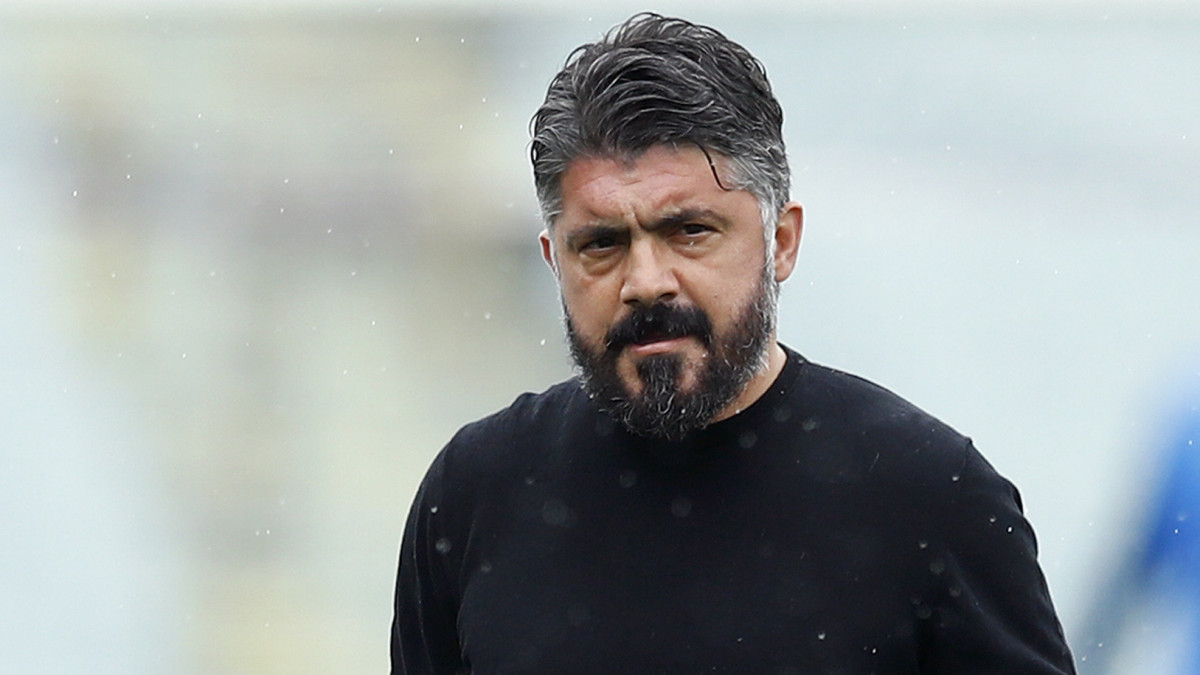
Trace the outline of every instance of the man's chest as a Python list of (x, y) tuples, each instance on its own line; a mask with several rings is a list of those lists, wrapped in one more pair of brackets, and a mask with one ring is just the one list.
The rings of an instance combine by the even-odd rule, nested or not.
[(478, 533), (469, 559), (458, 620), (463, 652), (475, 673), (689, 673), (704, 672), (825, 673), (916, 672), (921, 622), (929, 618), (919, 541), (907, 552), (882, 530), (888, 524), (835, 516), (814, 517), (815, 504), (797, 505), (798, 512), (763, 511), (758, 518), (739, 512), (746, 506), (703, 497), (665, 494), (650, 500), (607, 499), (593, 505), (541, 494), (520, 508), (491, 534)]

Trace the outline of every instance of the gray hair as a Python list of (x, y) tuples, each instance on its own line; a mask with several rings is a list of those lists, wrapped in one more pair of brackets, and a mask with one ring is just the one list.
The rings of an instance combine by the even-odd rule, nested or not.
[[(610, 30), (601, 40), (578, 47), (570, 54), (563, 69), (552, 80), (544, 102), (532, 119), (530, 153), (538, 198), (547, 228), (562, 212), (561, 179), (571, 161), (584, 156), (634, 157), (656, 145), (678, 146), (696, 144), (713, 161), (710, 152), (727, 159), (735, 189), (745, 189), (758, 199), (770, 257), (778, 215), (789, 197), (790, 176), (782, 134), (782, 109), (774, 96), (762, 64), (744, 48), (712, 28), (651, 13), (640, 13)], [(714, 178), (722, 185), (714, 164)]]

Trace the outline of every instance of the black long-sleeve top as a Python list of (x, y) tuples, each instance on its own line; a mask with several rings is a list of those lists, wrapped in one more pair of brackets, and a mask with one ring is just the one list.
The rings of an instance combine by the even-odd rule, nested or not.
[(423, 673), (805, 673), (1074, 673), (1072, 660), (1036, 559), (1036, 542), (1017, 493), (960, 434), (902, 399), (864, 380), (807, 362), (790, 349), (786, 366), (769, 391), (747, 409), (676, 444), (638, 438), (614, 424), (573, 380), (516, 400), (509, 408), (463, 428), (434, 461), (415, 499), (402, 540), (392, 636), (392, 673)]

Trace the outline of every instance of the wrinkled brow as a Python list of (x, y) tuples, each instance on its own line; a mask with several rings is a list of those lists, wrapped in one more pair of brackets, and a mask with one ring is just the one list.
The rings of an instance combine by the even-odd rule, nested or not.
[[(671, 229), (691, 223), (727, 224), (729, 220), (716, 211), (706, 208), (685, 208), (657, 218), (642, 226), (645, 231), (652, 232)], [(630, 226), (622, 220), (606, 221), (602, 220), (584, 224), (573, 229), (567, 236), (565, 240), (568, 246), (574, 246), (581, 242), (603, 237), (628, 237)]]

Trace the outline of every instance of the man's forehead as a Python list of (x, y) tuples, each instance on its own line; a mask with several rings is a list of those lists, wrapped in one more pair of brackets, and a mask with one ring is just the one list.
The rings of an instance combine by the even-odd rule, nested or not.
[(648, 157), (694, 157), (706, 164), (711, 173), (719, 177), (719, 182), (723, 185), (729, 185), (736, 169), (731, 159), (722, 153), (709, 149), (698, 143), (689, 141), (661, 143), (638, 149), (628, 150), (594, 151), (584, 153), (567, 162), (563, 175), (576, 165), (583, 163), (608, 163), (626, 170), (632, 169), (642, 160)]
[(710, 158), (696, 147), (675, 148), (668, 146), (657, 146), (636, 154), (590, 154), (576, 158), (569, 163), (561, 178), (562, 211), (585, 211), (591, 208), (609, 209), (618, 204), (632, 204), (666, 214), (692, 208), (711, 208), (723, 193), (732, 192), (725, 186), (732, 181), (723, 177), (730, 173), (724, 165), (719, 172), (717, 163), (727, 164), (723, 157)]

